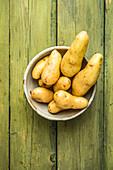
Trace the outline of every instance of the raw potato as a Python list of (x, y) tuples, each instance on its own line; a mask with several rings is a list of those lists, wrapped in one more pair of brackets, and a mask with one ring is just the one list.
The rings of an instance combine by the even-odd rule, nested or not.
[(86, 31), (83, 31), (79, 33), (75, 38), (75, 39), (71, 45), (69, 49), (65, 54), (63, 57), (61, 64), (61, 71), (63, 74), (64, 75), (68, 77), (72, 77), (73, 76), (81, 69), (82, 63), (83, 58), (86, 52), (89, 40), (89, 39), (88, 35)]
[(71, 85), (71, 80), (67, 77), (62, 77), (64, 76), (60, 77), (56, 83), (53, 87), (54, 92), (58, 91), (59, 90), (68, 90), (69, 89)]
[(48, 85), (44, 84), (42, 80), (40, 79), (39, 78), (38, 83), (40, 87), (50, 88), (51, 86), (52, 85)]
[(53, 50), (51, 53), (51, 55), (50, 55), (47, 63), (42, 73), (41, 78), (44, 83), (48, 85), (53, 85), (58, 79), (60, 75), (60, 69), (61, 59), (62, 59), (61, 55), (57, 50)]
[(87, 98), (86, 100), (84, 97), (78, 97), (74, 96), (67, 92), (62, 90), (57, 91), (54, 95), (54, 100), (56, 105), (61, 108), (66, 109), (80, 109), (85, 108), (88, 104)]
[(61, 108), (56, 106), (55, 102), (54, 101), (53, 99), (48, 105), (48, 109), (50, 113), (57, 113), (63, 110), (65, 110)]
[(85, 68), (76, 75), (75, 76), (72, 83), (72, 94), (76, 96), (84, 96), (88, 91), (96, 82), (98, 78), (100, 72), (103, 56), (100, 54), (98, 53), (94, 55), (89, 61)]
[(35, 79), (39, 79), (46, 64), (48, 60), (49, 56), (47, 57), (46, 57), (40, 60), (35, 66), (32, 72), (32, 77)]
[(39, 102), (48, 103), (53, 100), (53, 92), (45, 88), (41, 87), (38, 87), (33, 90), (31, 91), (30, 92), (33, 99)]

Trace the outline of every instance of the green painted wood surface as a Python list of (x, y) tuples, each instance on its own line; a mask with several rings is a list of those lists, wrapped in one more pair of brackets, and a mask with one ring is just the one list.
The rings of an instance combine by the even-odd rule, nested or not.
[(10, 1), (10, 102), (11, 106), (10, 133), (10, 169), (24, 169), (24, 165), (28, 165), (27, 169), (29, 169), (29, 167), (31, 160), (31, 155), (32, 123), (32, 112), (26, 101), (23, 90), (23, 81), (22, 83), (24, 72), (28, 63), (29, 51), (29, 32), (28, 7), (28, 1), (24, 1), (20, 0), (21, 1)]
[[(29, 3), (29, 61), (38, 53), (43, 50), (49, 47), (57, 45), (56, 44), (56, 2), (53, 0), (40, 0), (34, 0), (30, 0)], [(39, 116), (34, 111), (33, 116), (33, 123), (32, 130), (33, 128), (32, 139), (32, 143), (31, 148), (32, 146), (31, 162), (32, 168), (33, 170), (38, 168), (44, 170), (48, 169), (52, 169), (52, 170), (56, 168), (56, 158), (55, 160), (56, 154), (56, 122), (53, 122), (45, 119)]]
[[(88, 110), (84, 114), (73, 120), (65, 122), (59, 122), (58, 125), (58, 168), (62, 170), (69, 169), (67, 170), (80, 169), (84, 170), (99, 169), (103, 169), (103, 73), (103, 68), (101, 74), (98, 81), (97, 90), (96, 96), (92, 104)], [(99, 52), (103, 54), (103, 38), (104, 6), (103, 1), (97, 1), (99, 0), (91, 1), (87, 0), (83, 1), (73, 0), (58, 0), (58, 45), (66, 45), (70, 46), (76, 34), (83, 30), (87, 31), (89, 35), (89, 44), (86, 56), (88, 59), (93, 56), (94, 53)]]
[[(98, 169), (113, 170), (113, 137), (112, 133), (113, 125), (113, 118), (112, 114), (113, 106), (113, 83), (112, 79), (113, 73), (113, 60), (112, 62), (113, 52), (112, 48), (113, 40), (113, 23), (112, 19), (113, 11), (113, 2), (110, 0), (106, 0), (105, 11), (104, 10), (104, 2), (101, 0), (90, 1), (66, 0), (46, 0), (23, 0), (16, 1), (0, 0), (0, 83), (0, 161), (0, 169), (9, 169), (9, 164), (11, 169), (30, 169), (34, 170), (40, 169), (44, 170), (48, 169), (75, 170), (80, 169), (85, 170)], [(56, 34), (57, 36), (57, 45), (70, 45), (72, 42), (76, 34), (82, 30), (88, 31), (90, 39), (86, 57), (89, 58), (96, 52), (100, 52), (103, 54), (105, 49), (104, 67), (101, 70), (101, 74), (98, 81), (96, 96), (91, 106), (84, 114), (73, 120), (65, 122), (58, 122), (58, 123), (46, 120), (36, 114), (30, 107), (25, 98), (23, 90), (23, 76), (26, 68), (29, 62), (37, 53), (46, 48), (56, 45)], [(104, 23), (104, 11), (105, 13), (105, 26)], [(57, 169), (56, 166), (56, 155), (57, 157)], [(57, 30), (56, 27), (56, 17), (57, 19)], [(10, 105), (10, 113), (9, 110), (9, 103)]]
[(105, 107), (104, 116), (104, 139), (105, 161), (104, 159), (106, 169), (111, 170), (113, 169), (113, 1), (107, 1), (106, 5), (105, 16), (105, 83), (104, 100), (104, 109)]
[(8, 0), (4, 1), (5, 0), (0, 0), (0, 169), (3, 170), (1, 169), (7, 170), (9, 166), (9, 4)]
[[(55, 1), (51, 1), (49, 0), (45, 1), (35, 0), (24, 0), (14, 1), (10, 0), (10, 54), (11, 58), (10, 63), (10, 76), (11, 80), (10, 82), (11, 114), (11, 118), (10, 141), (10, 168), (13, 169), (21, 169), (19, 170), (26, 169), (54, 169), (56, 165), (55, 166), (56, 145), (56, 123), (42, 118), (33, 112), (26, 100), (23, 90), (23, 78), (25, 70), (30, 60), (40, 51), (50, 46), (55, 45), (56, 41), (56, 5)], [(53, 156), (53, 160), (52, 158), (51, 154)]]

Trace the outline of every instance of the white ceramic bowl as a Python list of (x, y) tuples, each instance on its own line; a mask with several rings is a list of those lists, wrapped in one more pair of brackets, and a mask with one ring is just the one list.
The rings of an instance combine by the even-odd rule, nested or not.
[[(64, 53), (70, 48), (66, 46), (54, 46), (56, 47), (51, 47), (47, 49), (44, 50), (38, 54), (32, 59), (27, 67), (27, 68), (24, 75), (23, 85), (25, 94), (28, 102), (33, 109), (40, 115), (45, 118), (50, 120), (63, 121), (69, 120), (74, 118), (78, 116), (84, 112), (89, 107), (93, 100), (96, 92), (96, 84), (91, 88), (85, 96), (88, 100), (88, 106), (86, 108), (79, 110), (71, 110), (73, 109), (62, 111), (56, 114), (53, 114), (49, 113), (48, 108), (48, 104), (40, 103), (37, 102), (31, 98), (31, 96), (30, 91), (37, 87), (38, 85), (37, 80), (34, 80), (32, 77), (32, 70), (35, 65), (39, 60), (48, 55), (55, 49), (59, 51), (63, 57)], [(85, 56), (82, 64), (82, 68), (84, 68), (88, 61), (88, 60)]]

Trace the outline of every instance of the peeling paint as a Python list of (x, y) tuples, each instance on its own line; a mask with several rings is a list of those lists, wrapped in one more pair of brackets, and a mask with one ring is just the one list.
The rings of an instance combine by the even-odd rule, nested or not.
[(18, 165), (22, 165), (24, 167), (38, 167), (42, 165), (46, 164), (50, 161), (47, 161), (42, 163), (38, 163), (34, 164), (36, 163), (32, 164), (28, 163), (24, 164), (21, 160)]
[(60, 2), (59, 1), (59, 6), (65, 13), (66, 11), (67, 10), (63, 8)]
[(25, 136), (23, 131), (22, 136), (22, 140), (24, 143), (25, 139)]
[(0, 107), (3, 107), (3, 105), (0, 100)]
[(23, 162), (21, 160), (20, 163), (21, 164), (23, 165)]

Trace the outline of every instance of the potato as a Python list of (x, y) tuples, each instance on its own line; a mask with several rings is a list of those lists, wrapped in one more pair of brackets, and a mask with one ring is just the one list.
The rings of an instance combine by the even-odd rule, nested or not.
[(67, 77), (61, 76), (63, 77), (60, 77), (56, 83), (57, 84), (54, 84), (53, 88), (54, 92), (58, 91), (59, 90), (68, 90), (70, 88), (71, 84), (71, 80)]
[(100, 54), (98, 53), (94, 55), (89, 61), (85, 68), (82, 70), (76, 75), (75, 76), (72, 83), (72, 94), (76, 96), (84, 96), (88, 91), (96, 82), (98, 78), (100, 72), (103, 56)]
[(47, 63), (42, 73), (41, 78), (44, 83), (48, 85), (53, 85), (58, 79), (60, 75), (60, 69), (61, 59), (62, 59), (61, 55), (57, 50), (53, 50), (51, 53), (51, 55), (50, 55)]
[(50, 88), (51, 86), (52, 85), (48, 85), (44, 84), (42, 80), (40, 79), (39, 78), (38, 83), (40, 87)]
[(56, 106), (57, 106), (64, 109), (80, 109), (85, 108), (88, 104), (87, 98), (86, 100), (84, 97), (78, 97), (74, 96), (67, 92), (62, 90), (57, 91), (54, 95), (54, 99)]
[(53, 99), (48, 105), (48, 109), (50, 113), (58, 113), (60, 111), (65, 110), (61, 108), (56, 106), (55, 102), (54, 101)]
[(46, 57), (42, 59), (38, 62), (37, 63), (34, 68), (32, 72), (32, 77), (35, 79), (39, 79), (45, 66), (47, 62), (49, 57)]
[(71, 77), (75, 75), (80, 70), (82, 65), (82, 61), (87, 49), (89, 38), (87, 32), (83, 31), (79, 33), (75, 38), (75, 39), (71, 45), (69, 49), (65, 54), (63, 57), (61, 64), (61, 71), (63, 74), (64, 75), (68, 77)]
[(33, 99), (39, 102), (48, 103), (53, 100), (53, 92), (45, 88), (41, 87), (38, 87), (33, 90), (31, 91), (30, 92)]

